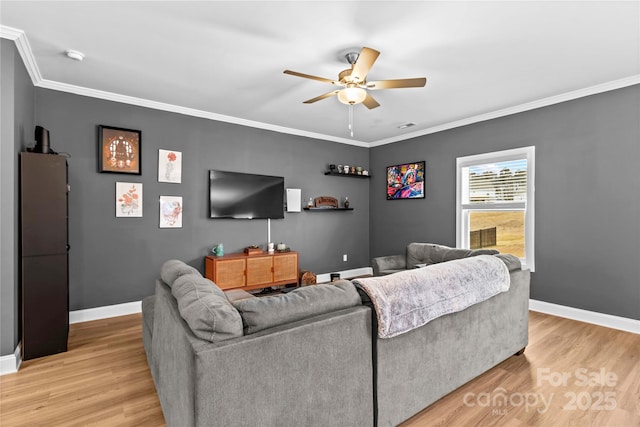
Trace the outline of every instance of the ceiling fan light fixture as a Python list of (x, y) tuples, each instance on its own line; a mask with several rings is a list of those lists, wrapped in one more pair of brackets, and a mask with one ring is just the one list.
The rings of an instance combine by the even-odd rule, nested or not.
[(365, 99), (367, 95), (367, 91), (359, 87), (346, 87), (338, 92), (338, 99), (342, 104), (352, 105), (362, 103)]

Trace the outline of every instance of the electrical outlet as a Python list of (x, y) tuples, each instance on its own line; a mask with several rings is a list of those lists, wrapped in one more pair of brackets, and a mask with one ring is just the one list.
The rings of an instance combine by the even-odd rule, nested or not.
[(346, 262), (347, 262), (348, 259), (347, 254), (343, 254), (343, 261)]

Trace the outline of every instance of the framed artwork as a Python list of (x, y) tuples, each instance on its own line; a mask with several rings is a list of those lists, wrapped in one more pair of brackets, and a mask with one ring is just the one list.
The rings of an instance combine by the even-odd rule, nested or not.
[(120, 173), (137, 175), (141, 175), (141, 131), (99, 125), (98, 138), (98, 170), (102, 173)]
[(182, 153), (178, 151), (159, 149), (158, 162), (158, 182), (181, 183), (181, 169)]
[(115, 208), (116, 217), (143, 217), (143, 183), (116, 182), (116, 197)]
[(182, 228), (182, 220), (183, 198), (178, 196), (160, 196), (160, 217), (159, 228)]
[(425, 172), (425, 161), (396, 165), (387, 167), (386, 175), (387, 183), (387, 200), (408, 199), (425, 198), (424, 188)]

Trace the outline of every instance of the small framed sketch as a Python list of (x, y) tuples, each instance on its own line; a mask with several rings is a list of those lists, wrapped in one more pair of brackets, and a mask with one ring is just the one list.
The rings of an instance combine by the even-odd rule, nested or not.
[(178, 196), (160, 196), (160, 217), (159, 228), (182, 228), (182, 222), (183, 198)]
[(182, 153), (178, 151), (159, 149), (158, 164), (158, 182), (181, 183), (181, 169)]
[(117, 217), (143, 217), (143, 183), (116, 182), (116, 198), (115, 205), (116, 209), (115, 212)]
[(102, 173), (121, 173), (126, 174), (141, 175), (141, 131), (99, 125), (98, 148), (98, 170)]

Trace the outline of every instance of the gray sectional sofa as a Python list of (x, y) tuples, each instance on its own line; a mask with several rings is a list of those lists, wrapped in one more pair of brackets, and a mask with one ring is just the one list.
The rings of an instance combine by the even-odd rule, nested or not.
[(378, 339), (376, 315), (367, 296), (350, 281), (304, 287), (282, 295), (257, 298), (242, 292), (224, 293), (192, 267), (175, 260), (166, 262), (156, 283), (156, 294), (143, 300), (143, 342), (167, 426), (393, 426), (405, 420), (448, 393), (523, 349), (527, 343), (529, 272), (520, 268), (513, 258), (504, 257), (511, 283), (509, 290), (459, 312), (445, 315), (407, 333), (392, 338)]
[(372, 263), (373, 272), (375, 276), (390, 274), (416, 268), (418, 267), (447, 261), (457, 259), (486, 254), (498, 254), (498, 250), (488, 249), (477, 249), (475, 250), (449, 247), (431, 243), (422, 243), (414, 242), (407, 245), (405, 253), (373, 258)]

